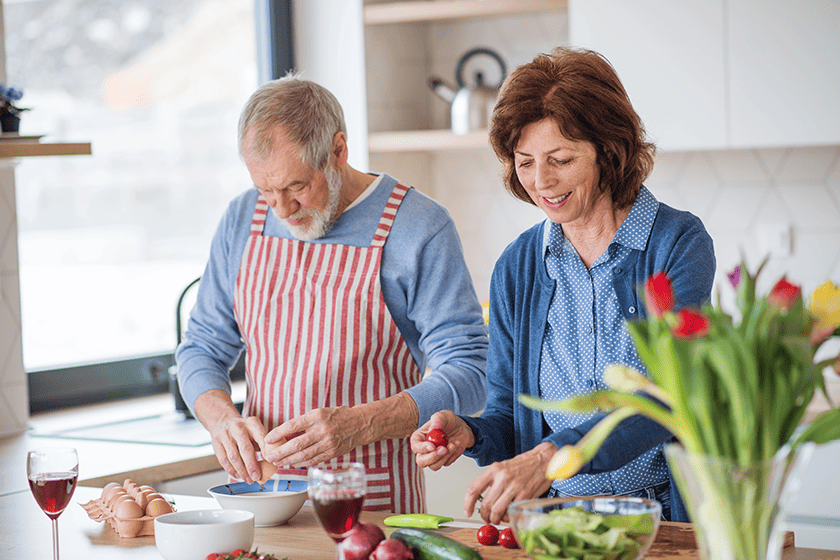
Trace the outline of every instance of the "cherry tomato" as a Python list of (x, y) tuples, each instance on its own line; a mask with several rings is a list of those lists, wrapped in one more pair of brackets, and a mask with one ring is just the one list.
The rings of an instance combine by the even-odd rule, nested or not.
[(435, 428), (430, 431), (427, 435), (426, 440), (432, 443), (437, 447), (444, 446), (448, 445), (448, 439), (446, 435), (442, 430)]
[(508, 527), (502, 530), (499, 536), (499, 541), (502, 546), (506, 548), (513, 549), (518, 548), (518, 545), (515, 539), (512, 529)]
[(488, 524), (479, 528), (477, 534), (477, 539), (480, 544), (485, 545), (496, 545), (499, 540), (499, 531), (495, 526)]

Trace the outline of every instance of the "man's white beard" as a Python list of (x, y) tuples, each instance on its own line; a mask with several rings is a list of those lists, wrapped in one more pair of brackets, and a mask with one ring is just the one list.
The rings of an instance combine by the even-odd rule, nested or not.
[[(325, 235), (332, 227), (335, 220), (340, 198), (341, 182), (339, 174), (333, 166), (328, 165), (324, 172), (329, 194), (328, 206), (322, 211), (311, 209), (302, 209), (286, 219), (280, 218), (284, 225), (297, 240), (310, 241), (317, 239)], [(292, 226), (287, 220), (298, 220), (306, 217), (310, 218), (306, 224), (301, 226)]]

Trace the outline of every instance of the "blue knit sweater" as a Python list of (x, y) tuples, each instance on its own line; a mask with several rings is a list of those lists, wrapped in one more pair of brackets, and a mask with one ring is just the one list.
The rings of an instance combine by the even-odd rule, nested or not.
[[(541, 347), (555, 282), (547, 275), (544, 263), (543, 221), (526, 231), (506, 249), (495, 266), (490, 287), (490, 344), (487, 363), (488, 396), (484, 412), (478, 417), (463, 417), (475, 434), (476, 444), (465, 453), (482, 465), (508, 459), (531, 449), (543, 441), (553, 442), (558, 448), (575, 443), (603, 418), (602, 414), (574, 428), (552, 433), (540, 412), (523, 407), (516, 398), (521, 394), (538, 396)], [(666, 272), (672, 281), (678, 307), (699, 306), (710, 299), (715, 270), (715, 258), (712, 240), (699, 218), (687, 212), (679, 211), (660, 203), (646, 250), (634, 250), (614, 271), (614, 287), (622, 312), (628, 321), (644, 317), (644, 304), (640, 290), (647, 278), (660, 271)], [(580, 473), (599, 473), (617, 469), (653, 447), (673, 438), (672, 434), (659, 424), (641, 416), (634, 416), (622, 422), (603, 445), (593, 461), (584, 466)], [(674, 487), (672, 478), (671, 520), (688, 521), (687, 515)]]

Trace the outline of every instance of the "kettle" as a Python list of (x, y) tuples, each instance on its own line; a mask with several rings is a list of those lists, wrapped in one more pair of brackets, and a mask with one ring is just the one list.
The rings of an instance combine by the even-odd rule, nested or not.
[[(498, 90), (506, 76), (506, 66), (501, 57), (494, 51), (484, 48), (476, 48), (465, 53), (459, 60), (456, 70), (456, 78), (459, 90), (455, 91), (436, 76), (429, 79), (429, 86), (436, 94), (451, 105), (451, 126), (453, 133), (460, 135), (476, 130), (488, 128)], [(497, 85), (492, 87), (484, 83), (484, 73), (475, 71), (473, 83), (466, 84), (463, 74), (465, 66), (470, 59), (480, 55), (487, 55), (495, 59), (501, 71), (501, 77)]]

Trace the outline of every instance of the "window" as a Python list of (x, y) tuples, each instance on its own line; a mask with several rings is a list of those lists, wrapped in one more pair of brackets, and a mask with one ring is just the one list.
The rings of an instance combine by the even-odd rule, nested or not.
[[(19, 248), (24, 366), (29, 374), (33, 411), (39, 401), (55, 404), (82, 402), (94, 394), (125, 393), (132, 384), (168, 386), (167, 371), (175, 345), (175, 307), (181, 291), (203, 271), (213, 231), (232, 197), (253, 185), (237, 154), (236, 127), (240, 109), (258, 84), (254, 0), (3, 0), (8, 82), (25, 90), (19, 106), (32, 108), (22, 115), (21, 135), (45, 135), (43, 141), (91, 141), (93, 156), (26, 158), (15, 167)], [(73, 380), (55, 376), (64, 370)]]

